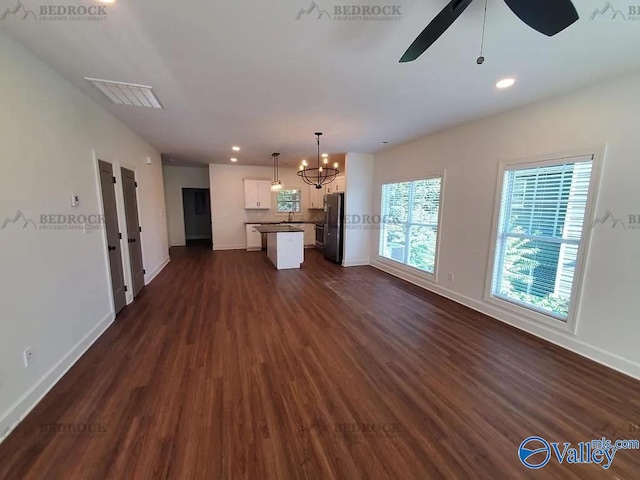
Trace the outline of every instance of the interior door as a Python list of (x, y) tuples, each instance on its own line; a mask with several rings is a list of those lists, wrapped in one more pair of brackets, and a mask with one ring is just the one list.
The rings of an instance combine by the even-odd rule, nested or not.
[(115, 180), (112, 164), (99, 160), (99, 165), (100, 181), (104, 213), (105, 215), (105, 226), (108, 248), (108, 252), (115, 313), (119, 313), (126, 304), (126, 298), (124, 276), (122, 262), (122, 254), (120, 244), (120, 235), (118, 223), (115, 190), (114, 184)]
[(133, 282), (133, 296), (136, 297), (144, 287), (144, 271), (141, 247), (141, 229), (139, 219), (137, 204), (137, 195), (136, 191), (137, 185), (134, 172), (125, 168), (121, 168), (122, 174), (124, 201), (128, 236), (129, 255)]

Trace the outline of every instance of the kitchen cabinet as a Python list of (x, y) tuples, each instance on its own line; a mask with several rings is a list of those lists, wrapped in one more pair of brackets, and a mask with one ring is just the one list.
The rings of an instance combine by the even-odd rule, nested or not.
[(246, 227), (247, 247), (247, 251), (258, 251), (262, 249), (262, 234), (254, 228), (260, 226), (260, 224), (247, 224)]
[(258, 209), (267, 210), (271, 209), (271, 182), (267, 180), (244, 179), (245, 209)]
[(325, 189), (324, 185), (321, 189), (317, 189), (315, 186), (311, 185), (309, 187), (309, 200), (308, 209), (324, 209), (324, 201)]
[(345, 193), (346, 183), (346, 174), (343, 173), (336, 176), (333, 182), (327, 185), (327, 189), (326, 193), (328, 194), (341, 193)]
[(315, 224), (310, 223), (308, 224), (303, 224), (302, 228), (304, 232), (304, 245), (308, 247), (309, 246), (315, 246)]

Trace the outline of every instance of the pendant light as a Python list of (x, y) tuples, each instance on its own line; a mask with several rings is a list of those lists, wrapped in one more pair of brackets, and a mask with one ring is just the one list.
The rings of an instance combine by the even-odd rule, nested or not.
[(297, 173), (306, 184), (314, 186), (317, 189), (321, 189), (325, 185), (334, 181), (339, 172), (337, 163), (335, 163), (333, 167), (328, 167), (328, 156), (322, 159), (322, 163), (321, 165), (320, 144), (320, 137), (324, 134), (321, 132), (316, 132), (315, 134), (317, 138), (317, 168), (308, 168), (307, 160), (303, 160)]
[(278, 162), (280, 153), (272, 153), (273, 162), (273, 166), (274, 172), (273, 180), (271, 186), (271, 192), (278, 192), (282, 189), (282, 185), (279, 179), (279, 169)]

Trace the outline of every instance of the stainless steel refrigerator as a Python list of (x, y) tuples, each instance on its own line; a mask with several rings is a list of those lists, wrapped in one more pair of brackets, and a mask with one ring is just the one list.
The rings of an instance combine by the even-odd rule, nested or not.
[(344, 194), (339, 193), (326, 195), (325, 200), (325, 214), (324, 237), (324, 256), (335, 263), (341, 264), (343, 259), (344, 233)]

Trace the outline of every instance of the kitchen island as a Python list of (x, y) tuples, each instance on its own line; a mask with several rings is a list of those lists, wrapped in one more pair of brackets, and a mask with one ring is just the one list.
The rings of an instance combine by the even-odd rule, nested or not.
[(288, 225), (279, 225), (263, 225), (254, 227), (256, 231), (267, 234), (267, 256), (277, 269), (299, 269), (304, 260), (304, 230)]

